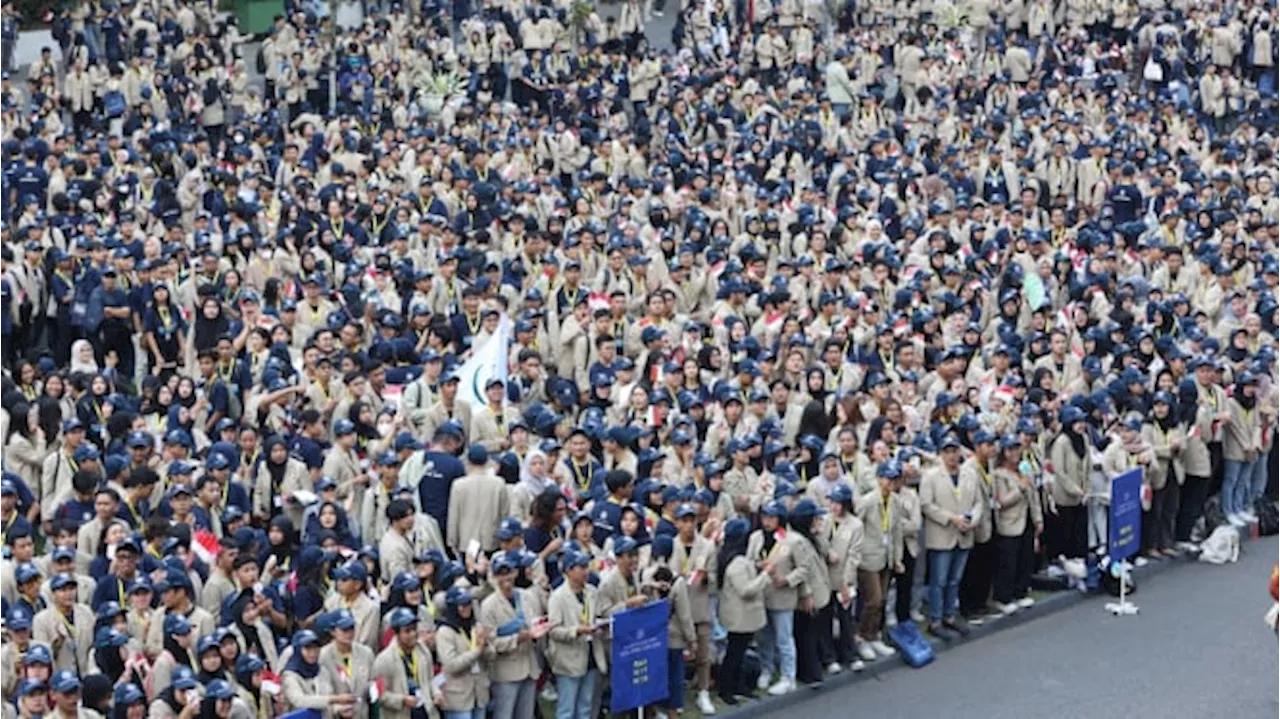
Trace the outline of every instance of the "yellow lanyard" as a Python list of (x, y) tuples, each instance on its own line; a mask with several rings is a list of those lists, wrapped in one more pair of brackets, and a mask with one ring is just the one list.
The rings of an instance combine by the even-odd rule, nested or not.
[(882, 500), (881, 526), (882, 534), (888, 535), (890, 530), (891, 508), (891, 495), (883, 495)]
[(859, 455), (855, 454), (851, 460), (847, 462), (842, 458), (841, 458), (840, 462), (842, 470), (845, 474), (856, 474), (858, 465)]
[(569, 460), (576, 484), (580, 492), (584, 493), (589, 490), (591, 481), (590, 465), (589, 464), (584, 467), (580, 467), (576, 461), (571, 456)]
[(418, 666), (416, 653), (412, 651), (405, 653), (402, 649), (402, 660), (406, 667), (410, 675), (409, 679), (415, 682), (417, 681), (418, 673)]
[(346, 675), (349, 677), (353, 677), (351, 664), (352, 656), (350, 653), (342, 658), (345, 670)]
[(69, 631), (69, 637), (73, 639), (78, 636), (74, 622), (74, 618), (69, 618), (59, 610), (58, 615)]
[(584, 588), (582, 603), (582, 607), (580, 615), (580, 623), (584, 626), (588, 626), (590, 623), (591, 616), (589, 595), (587, 595)]
[(500, 433), (505, 433), (505, 418), (500, 410), (497, 410), (490, 408)]
[(133, 503), (129, 499), (124, 499), (124, 503), (135, 523), (135, 527), (142, 528), (142, 518), (139, 513), (135, 508)]
[(983, 481), (986, 486), (990, 487), (991, 483), (991, 479), (986, 469), (982, 466), (980, 462), (975, 462), (975, 466), (976, 466), (981, 477)]
[(20, 515), (15, 509), (12, 519), (8, 520), (5, 524), (4, 529), (4, 534), (7, 538), (11, 532), (13, 526), (16, 522), (16, 520)]
[(171, 315), (167, 308), (162, 307), (157, 309), (157, 313), (161, 323), (161, 327), (167, 331), (171, 326)]

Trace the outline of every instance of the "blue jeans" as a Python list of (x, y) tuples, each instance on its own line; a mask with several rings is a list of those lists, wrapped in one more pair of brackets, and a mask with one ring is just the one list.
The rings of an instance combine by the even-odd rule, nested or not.
[(970, 551), (969, 549), (955, 549), (951, 550), (928, 550), (929, 574), (928, 596), (929, 600), (929, 615), (931, 621), (939, 621), (945, 617), (952, 617), (958, 612), (959, 588), (965, 569)]
[(494, 719), (527, 719), (533, 716), (535, 707), (537, 690), (535, 681), (530, 679), (516, 682), (493, 682), (491, 689)]
[(1270, 452), (1261, 452), (1257, 460), (1253, 464), (1251, 481), (1249, 486), (1248, 507), (1252, 508), (1254, 502), (1265, 493), (1268, 481), (1269, 460)]
[(770, 610), (767, 613), (768, 624), (757, 633), (758, 648), (763, 671), (773, 674), (775, 670), (775, 659), (782, 678), (794, 681), (797, 670), (797, 653), (794, 632), (794, 612), (789, 610), (776, 611)]
[(558, 694), (557, 704), (555, 713), (556, 719), (592, 719), (592, 711), (595, 692), (600, 676), (597, 669), (589, 669), (586, 674), (580, 677), (556, 676), (556, 686)]
[(1238, 513), (1247, 509), (1250, 489), (1253, 478), (1254, 466), (1257, 462), (1251, 462), (1231, 460), (1225, 460), (1225, 466), (1223, 483), (1221, 491), (1221, 503), (1223, 511), (1229, 515)]
[(486, 715), (486, 707), (478, 707), (469, 711), (442, 711), (443, 719), (485, 719)]

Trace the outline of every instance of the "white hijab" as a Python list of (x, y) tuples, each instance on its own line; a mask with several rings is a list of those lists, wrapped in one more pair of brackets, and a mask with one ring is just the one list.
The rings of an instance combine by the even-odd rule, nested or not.
[(95, 358), (91, 356), (90, 360), (86, 362), (79, 360), (79, 356), (82, 349), (87, 347), (92, 351), (92, 345), (87, 339), (81, 339), (73, 342), (70, 355), (70, 369), (71, 373), (99, 374), (99, 368)]
[(519, 485), (534, 498), (546, 490), (556, 488), (557, 484), (551, 476), (550, 468), (544, 471), (544, 476), (538, 478), (533, 474), (532, 467), (533, 461), (538, 458), (543, 459), (545, 467), (546, 455), (540, 450), (532, 447), (525, 457), (520, 469)]

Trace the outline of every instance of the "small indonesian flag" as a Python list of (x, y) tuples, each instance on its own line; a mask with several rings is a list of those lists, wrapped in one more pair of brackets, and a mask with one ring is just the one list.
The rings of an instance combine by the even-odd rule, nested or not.
[(370, 704), (377, 704), (384, 693), (385, 687), (385, 680), (380, 677), (373, 680), (370, 684), (368, 690), (368, 695)]
[(262, 690), (272, 696), (278, 696), (282, 690), (281, 680), (279, 676), (269, 669), (263, 671), (262, 682)]
[(220, 551), (220, 541), (213, 533), (206, 530), (198, 530), (193, 534), (191, 547), (203, 562), (210, 565), (214, 562)]
[(907, 333), (910, 328), (909, 321), (903, 317), (895, 321), (892, 329), (895, 336), (901, 337)]
[(609, 309), (610, 305), (610, 300), (609, 295), (603, 292), (591, 292), (588, 297), (588, 305), (593, 312), (602, 309)]

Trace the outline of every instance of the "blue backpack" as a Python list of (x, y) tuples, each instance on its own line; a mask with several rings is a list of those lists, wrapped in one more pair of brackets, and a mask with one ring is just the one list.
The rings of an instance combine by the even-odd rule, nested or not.
[(104, 107), (107, 117), (113, 119), (121, 117), (124, 113), (126, 109), (126, 103), (125, 98), (122, 92), (118, 90), (114, 90), (106, 93), (104, 97)]
[(932, 662), (936, 656), (933, 644), (925, 637), (914, 622), (907, 621), (899, 624), (888, 630), (889, 640), (898, 650), (904, 661), (911, 667), (920, 668)]

